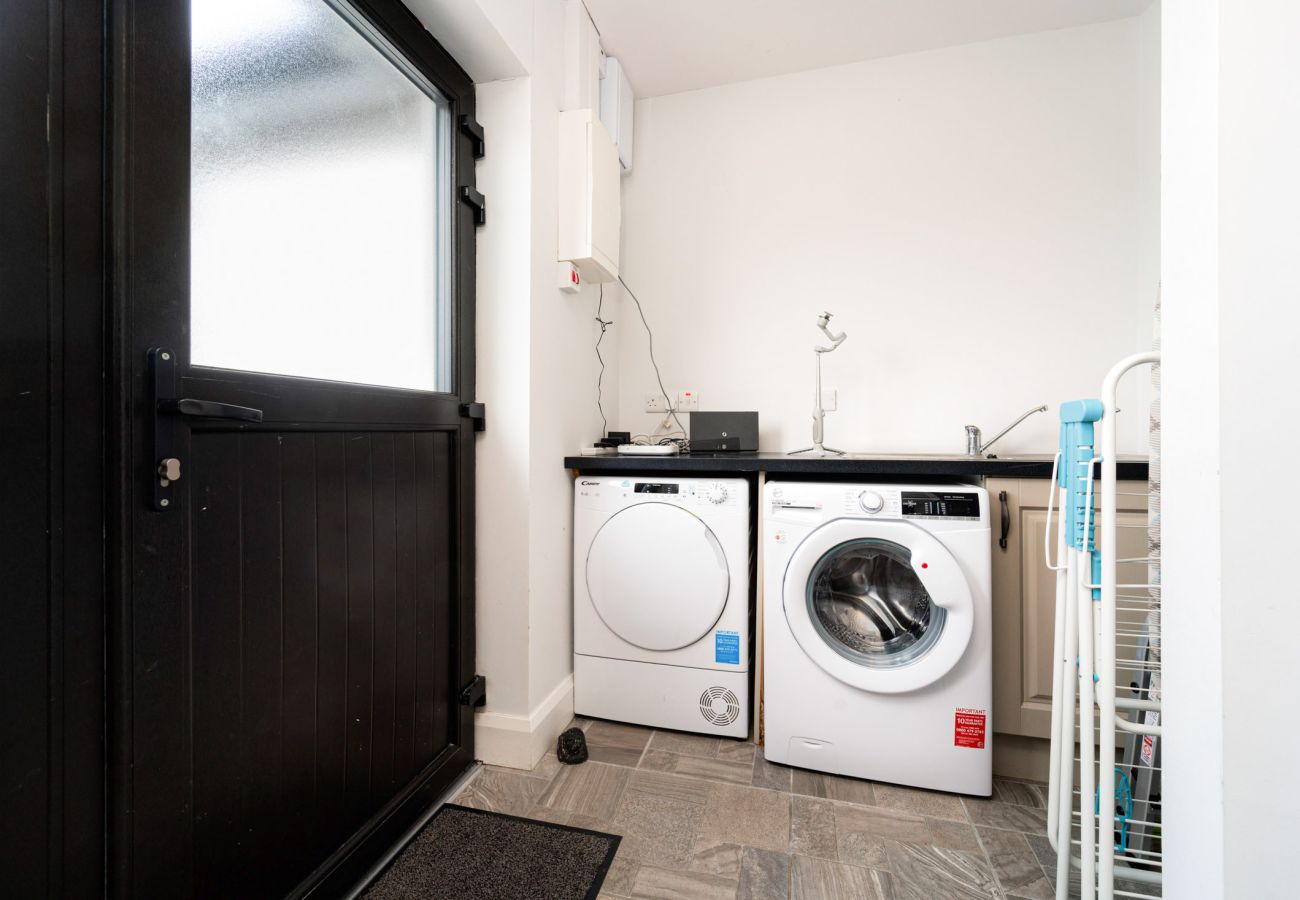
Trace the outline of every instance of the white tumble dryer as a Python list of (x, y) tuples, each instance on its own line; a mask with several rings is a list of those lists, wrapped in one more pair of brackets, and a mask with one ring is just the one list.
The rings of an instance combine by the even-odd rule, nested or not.
[(990, 704), (992, 679), (990, 542), (988, 496), (982, 488), (962, 485), (884, 485), (775, 482), (764, 488), (764, 753), (768, 760), (831, 773), (980, 796), (991, 794)]
[(608, 476), (580, 476), (575, 483), (574, 540), (574, 701), (577, 714), (646, 725), (742, 738), (748, 734), (749, 692), (749, 494), (746, 480)]

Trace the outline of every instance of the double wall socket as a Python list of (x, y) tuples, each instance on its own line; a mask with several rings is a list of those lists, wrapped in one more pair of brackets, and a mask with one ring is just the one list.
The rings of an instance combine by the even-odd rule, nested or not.
[(684, 390), (679, 392), (676, 398), (674, 407), (670, 409), (664, 394), (657, 392), (646, 392), (644, 410), (647, 413), (666, 413), (671, 411), (684, 412), (698, 411), (699, 407), (699, 394), (692, 390)]

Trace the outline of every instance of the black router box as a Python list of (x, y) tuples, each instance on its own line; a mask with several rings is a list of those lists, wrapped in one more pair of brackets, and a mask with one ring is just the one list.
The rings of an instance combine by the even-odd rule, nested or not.
[(694, 452), (756, 452), (758, 448), (759, 418), (757, 411), (697, 411), (690, 413), (690, 450)]

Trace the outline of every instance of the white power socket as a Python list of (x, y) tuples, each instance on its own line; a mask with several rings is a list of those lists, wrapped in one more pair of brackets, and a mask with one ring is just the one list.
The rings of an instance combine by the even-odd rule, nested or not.
[(667, 401), (664, 395), (659, 392), (648, 392), (645, 396), (645, 402), (644, 411), (647, 413), (669, 412)]
[(679, 391), (677, 409), (680, 412), (689, 412), (698, 411), (699, 407), (699, 396), (697, 392), (690, 390)]
[(821, 393), (821, 406), (824, 411), (833, 411), (837, 410), (837, 389), (823, 389)]

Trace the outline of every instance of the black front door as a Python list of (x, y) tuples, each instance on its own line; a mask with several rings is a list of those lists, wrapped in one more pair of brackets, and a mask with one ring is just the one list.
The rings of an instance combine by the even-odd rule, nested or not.
[(109, 535), (114, 559), (111, 616), (109, 889), (121, 897), (267, 897), (350, 884), (472, 760), (472, 711), (456, 700), (473, 675), (473, 425), (461, 408), (473, 399), (473, 210), (454, 199), (473, 179), (473, 147), (456, 123), (474, 113), (470, 80), (401, 4), (390, 0), (205, 0), (171, 4), (125, 0), (113, 6), (110, 83), (113, 377), (110, 470), (123, 473)]

